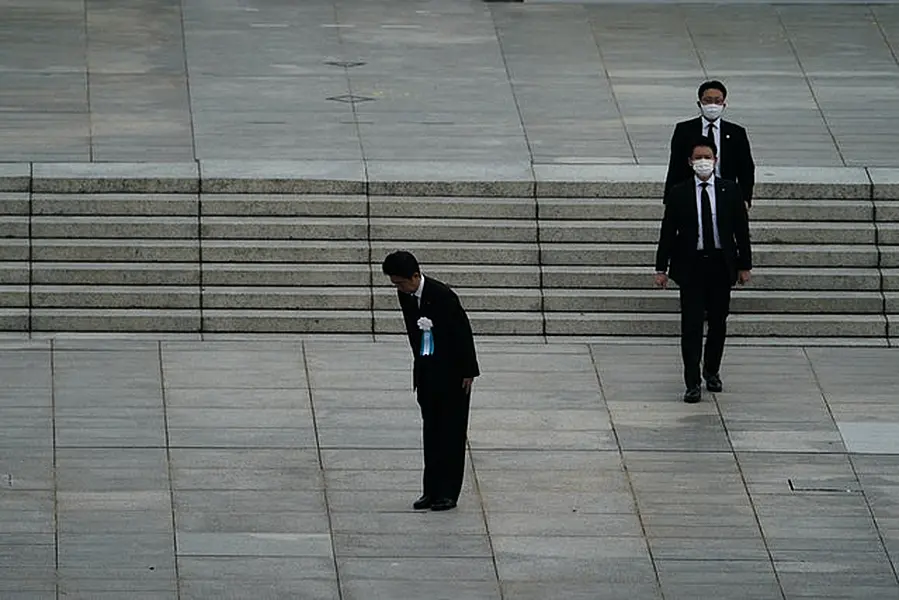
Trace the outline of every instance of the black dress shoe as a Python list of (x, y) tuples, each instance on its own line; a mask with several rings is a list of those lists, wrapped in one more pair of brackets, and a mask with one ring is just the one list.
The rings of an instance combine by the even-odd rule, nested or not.
[(440, 498), (431, 503), (430, 508), (433, 511), (444, 511), (453, 509), (457, 506), (457, 502), (454, 500), (446, 498)]
[(427, 495), (423, 495), (413, 503), (413, 508), (416, 510), (422, 510), (426, 509), (431, 508), (432, 504), (432, 499)]
[(708, 375), (705, 377), (706, 383), (706, 389), (711, 392), (721, 392), (723, 388), (722, 381), (719, 375)]
[(697, 403), (701, 401), (701, 388), (697, 385), (687, 389), (683, 397), (683, 401), (687, 403)]

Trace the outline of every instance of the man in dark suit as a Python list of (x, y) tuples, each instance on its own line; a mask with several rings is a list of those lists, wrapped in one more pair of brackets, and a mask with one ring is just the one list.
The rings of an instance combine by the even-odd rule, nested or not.
[[(714, 175), (717, 150), (710, 138), (699, 138), (691, 144), (688, 161), (694, 175), (669, 189), (665, 196), (665, 209), (656, 256), (656, 285), (666, 288), (669, 277), (679, 285), (681, 318), (681, 344), (686, 390), (683, 400), (692, 404), (701, 400), (700, 372), (705, 379), (707, 390), (714, 392), (722, 392), (722, 383), (719, 373), (725, 342), (731, 290), (735, 283), (744, 284), (749, 282), (752, 262), (748, 217), (739, 187), (735, 182), (718, 178)], [(707, 315), (708, 331), (704, 354), (702, 349), (703, 323)]]
[(720, 178), (738, 182), (747, 210), (751, 207), (753, 189), (755, 180), (755, 167), (746, 130), (741, 125), (720, 119), (726, 105), (727, 90), (721, 81), (706, 81), (698, 88), (698, 104), (701, 115), (693, 119), (681, 122), (676, 125), (671, 141), (669, 164), (665, 185), (665, 198), (673, 186), (692, 176), (692, 172), (688, 162), (691, 142), (700, 136), (711, 137), (719, 149), (715, 175)]
[(423, 425), (424, 465), (423, 494), (413, 505), (414, 509), (448, 510), (456, 507), (463, 483), (468, 420), (472, 383), (480, 373), (469, 319), (457, 296), (449, 287), (437, 280), (422, 275), (416, 258), (410, 252), (396, 251), (385, 258), (382, 269), (396, 288), (414, 358), (413, 384), (421, 410)]

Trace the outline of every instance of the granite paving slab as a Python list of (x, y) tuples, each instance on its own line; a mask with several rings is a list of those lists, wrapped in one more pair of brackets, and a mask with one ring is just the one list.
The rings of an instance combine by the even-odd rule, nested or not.
[[(895, 358), (890, 348), (730, 347), (727, 393), (706, 395), (697, 407), (681, 403), (676, 345), (515, 344), (479, 343), (484, 376), (474, 390), (466, 477), (458, 509), (445, 514), (411, 510), (421, 489), (421, 458), (418, 408), (409, 387), (409, 355), (404, 340), (224, 341), (158, 342), (95, 339), (88, 342), (56, 341), (38, 350), (0, 351), (0, 368), (23, 393), (40, 392), (41, 403), (21, 402), (19, 394), (0, 394), (0, 533), (0, 595), (161, 598), (295, 597), (412, 600), (426, 592), (440, 599), (449, 582), (467, 598), (600, 598), (885, 598), (899, 595), (895, 574), (899, 505), (890, 412), (867, 412), (891, 406)], [(849, 396), (865, 381), (875, 386), (863, 401)], [(852, 407), (882, 418), (853, 420)], [(344, 383), (354, 377), (374, 382), (369, 387)], [(232, 386), (245, 373), (246, 387)]]

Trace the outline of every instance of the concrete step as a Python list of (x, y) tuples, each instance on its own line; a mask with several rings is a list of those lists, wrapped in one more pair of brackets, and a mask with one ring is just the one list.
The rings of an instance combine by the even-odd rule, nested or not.
[(247, 286), (273, 286), (277, 287), (290, 286), (352, 287), (365, 287), (371, 285), (371, 269), (369, 265), (361, 264), (271, 264), (249, 263), (204, 263), (202, 275), (204, 286), (242, 287)]
[(0, 307), (5, 308), (29, 308), (29, 285), (0, 285)]
[(143, 285), (158, 286), (163, 285), (186, 286), (197, 286), (200, 282), (200, 266), (196, 263), (86, 263), (54, 262), (39, 263), (35, 262), (32, 269), (32, 280), (35, 285)]
[[(732, 292), (731, 310), (733, 314), (748, 313), (787, 314), (883, 314), (883, 299), (880, 292), (827, 292), (819, 291), (809, 292), (795, 291), (783, 292), (736, 289)], [(597, 290), (556, 289), (544, 291), (544, 307), (547, 312), (571, 312), (594, 313), (626, 312), (635, 313), (677, 313), (679, 309), (678, 291), (674, 290)]]
[(235, 310), (211, 309), (203, 311), (203, 327), (206, 332), (256, 333), (372, 333), (372, 311), (336, 310), (331, 311), (315, 310)]
[(198, 223), (197, 218), (187, 217), (110, 216), (67, 216), (36, 216), (32, 218), (31, 237), (36, 238), (125, 238), (148, 239), (197, 239)]
[(46, 238), (32, 240), (32, 250), (33, 260), (37, 262), (61, 262), (66, 261), (87, 262), (199, 262), (200, 252), (200, 243), (194, 239), (100, 239)]
[(0, 262), (13, 261), (25, 261), (29, 260), (30, 250), (30, 244), (28, 238), (10, 238), (8, 239), (0, 239)]
[[(422, 267), (423, 272), (456, 288), (539, 288), (541, 276), (539, 267), (535, 266), (511, 265), (483, 265), (479, 266), (452, 264), (428, 264)], [(372, 277), (375, 287), (392, 289), (388, 279), (382, 272), (380, 263), (371, 264)]]
[(0, 215), (24, 215), (26, 216), (30, 214), (30, 202), (28, 193), (14, 192), (0, 192)]
[(230, 262), (242, 263), (249, 262), (274, 263), (367, 263), (369, 259), (369, 245), (363, 240), (356, 241), (342, 240), (264, 240), (258, 239), (248, 240), (203, 240), (202, 247), (204, 261), (225, 263)]
[(535, 243), (537, 239), (537, 225), (535, 221), (522, 220), (478, 219), (374, 218), (370, 218), (370, 240), (402, 240), (408, 242), (415, 239), (427, 241), (492, 242), (524, 242)]
[(883, 279), (883, 289), (891, 291), (899, 291), (899, 268), (895, 268), (894, 267), (882, 269), (881, 271)]
[(285, 194), (202, 194), (200, 208), (203, 216), (272, 217), (366, 217), (368, 213), (368, 199), (362, 195), (307, 195)]
[[(557, 220), (640, 220), (661, 221), (664, 209), (660, 199), (613, 199), (591, 198), (538, 198), (537, 202), (540, 219)], [(750, 216), (753, 221), (837, 221), (871, 222), (873, 218), (873, 203), (868, 200), (774, 200), (761, 198), (754, 201)]]
[[(886, 321), (882, 315), (799, 315), (744, 314), (731, 316), (728, 321), (728, 337), (753, 336), (776, 337), (884, 337), (886, 333)], [(624, 335), (679, 336), (680, 316), (675, 313), (656, 314), (652, 313), (546, 313), (546, 335)]]
[(892, 268), (899, 267), (899, 246), (890, 246), (880, 245), (878, 247), (880, 258), (880, 266), (886, 268)]
[(899, 245), (899, 222), (892, 222), (890, 223), (877, 223), (877, 230), (878, 234), (877, 239), (879, 244), (896, 246)]
[(0, 238), (29, 238), (29, 216), (0, 215)]
[[(878, 266), (878, 249), (873, 245), (816, 244), (806, 245), (763, 244), (753, 242), (753, 265), (760, 267), (874, 267)], [(656, 243), (609, 243), (605, 244), (553, 243), (540, 243), (540, 257), (544, 265), (573, 265), (633, 266), (644, 265), (652, 269), (655, 261)], [(899, 251), (895, 256), (899, 267)]]
[(876, 215), (876, 219), (879, 223), (892, 222), (899, 222), (899, 199), (894, 199), (890, 200), (875, 200)]
[(206, 286), (203, 291), (203, 309), (272, 310), (370, 310), (372, 301), (370, 287), (296, 287), (258, 286), (252, 287), (224, 286), (220, 287)]
[(93, 285), (87, 286), (79, 285), (59, 286), (35, 285), (32, 289), (31, 303), (33, 308), (51, 308), (72, 309), (85, 308), (98, 309), (105, 308), (128, 309), (200, 309), (200, 290), (194, 286), (143, 286)]
[(470, 265), (528, 265), (535, 266), (539, 264), (539, 246), (535, 243), (472, 242), (376, 241), (371, 243), (372, 260), (376, 261), (385, 257), (391, 252), (401, 248), (413, 252), (422, 265), (441, 264)]
[(29, 319), (30, 311), (26, 308), (0, 308), (0, 331), (7, 332), (25, 332), (29, 331), (30, 317)]
[(354, 217), (304, 217), (300, 218), (288, 217), (203, 217), (201, 230), (204, 239), (312, 240), (365, 240), (368, 236), (368, 224), (366, 219)]
[(56, 194), (34, 193), (31, 210), (33, 215), (51, 215), (137, 216), (159, 217), (166, 216), (190, 216), (197, 219), (199, 207), (198, 196), (194, 194), (112, 193), (106, 194)]
[(29, 262), (25, 261), (5, 261), (0, 263), (0, 285), (12, 285), (21, 284), (28, 285), (30, 281), (30, 271)]
[(899, 291), (890, 291), (888, 292), (884, 292), (885, 302), (885, 313), (893, 315), (899, 315)]
[(534, 220), (537, 214), (537, 204), (533, 198), (489, 198), (443, 197), (437, 196), (427, 197), (373, 196), (369, 198), (370, 216), (376, 218), (404, 218), (466, 219), (503, 220), (525, 219)]
[[(875, 244), (875, 230), (873, 223), (839, 223), (752, 221), (750, 226), (753, 243), (792, 244)], [(539, 226), (540, 242), (559, 243), (658, 243), (661, 223), (653, 221), (563, 221), (541, 220)]]
[(31, 322), (33, 331), (92, 332), (150, 332), (154, 333), (177, 332), (200, 332), (200, 310), (170, 309), (76, 309), (38, 308), (31, 310)]
[[(538, 312), (542, 310), (542, 300), (540, 290), (535, 288), (474, 288), (454, 287), (454, 291), (458, 294), (463, 305), (467, 311), (499, 311), (522, 312)], [(390, 310), (399, 308), (396, 291), (388, 288), (377, 288), (374, 292), (374, 310)]]
[[(809, 290), (880, 291), (881, 277), (879, 269), (869, 268), (849, 269), (833, 268), (812, 269), (765, 267), (753, 270), (751, 283), (748, 290)], [(548, 289), (587, 289), (591, 288), (610, 289), (653, 289), (653, 277), (654, 268), (648, 266), (634, 267), (570, 267), (548, 266), (543, 268), (543, 286)]]

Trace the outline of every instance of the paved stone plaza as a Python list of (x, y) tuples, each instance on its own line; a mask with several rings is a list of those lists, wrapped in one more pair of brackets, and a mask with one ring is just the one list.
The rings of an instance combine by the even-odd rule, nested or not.
[[(899, 352), (894, 348), (730, 345), (725, 358), (724, 392), (684, 405), (676, 339), (589, 344), (543, 337), (478, 338), (483, 376), (476, 382), (471, 419), (468, 475), (460, 507), (449, 513), (415, 513), (409, 506), (420, 492), (420, 435), (407, 344), (398, 337), (124, 337), (6, 334), (0, 339), (0, 600), (320, 600), (899, 600)], [(835, 182), (868, 182), (873, 172), (895, 183), (899, 156), (899, 5), (638, 4), (486, 3), (476, 0), (0, 0), (0, 170), (28, 180), (13, 216), (30, 259), (39, 220), (31, 182), (83, 171), (86, 163), (155, 163), (145, 166), (108, 164), (108, 172), (214, 180), (299, 169), (313, 180), (350, 165), (369, 188), (395, 177), (426, 187), (433, 178), (526, 172), (534, 180), (543, 170), (633, 164), (652, 170), (665, 162), (673, 122), (694, 115), (695, 88), (706, 77), (722, 78), (732, 90), (727, 116), (748, 126), (764, 186), (796, 167), (825, 167)], [(873, 248), (881, 294), (890, 242), (881, 223)], [(789, 210), (773, 201), (753, 214)], [(37, 268), (19, 256), (30, 283)]]
[(2, 0), (0, 26), (0, 161), (136, 161), (362, 159), (374, 173), (392, 161), (460, 161), (498, 163), (664, 163), (673, 122), (695, 114), (695, 87), (706, 77), (721, 77), (732, 89), (727, 116), (747, 126), (761, 166), (897, 166), (896, 140), (899, 135), (899, 5), (656, 4), (484, 3), (478, 0), (116, 0)]
[(347, 600), (490, 599), (518, 600), (899, 598), (895, 567), (899, 564), (899, 418), (895, 398), (899, 352), (889, 349), (731, 347), (727, 354), (724, 393), (707, 394), (701, 405), (682, 404), (677, 348), (673, 345), (598, 345), (479, 342), (483, 375), (477, 382), (471, 419), (468, 479), (457, 511), (415, 513), (409, 507), (420, 491), (419, 424), (410, 384), (408, 345), (399, 339), (208, 341), (58, 339), (4, 342), (0, 357), (2, 420), (0, 427), (0, 597), (7, 599), (339, 599)]

